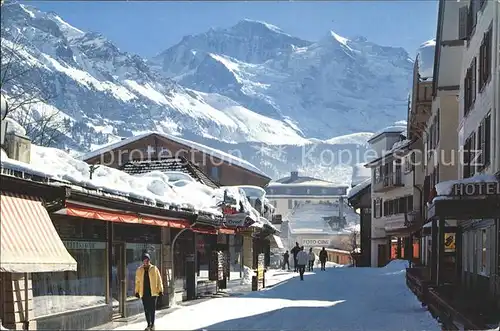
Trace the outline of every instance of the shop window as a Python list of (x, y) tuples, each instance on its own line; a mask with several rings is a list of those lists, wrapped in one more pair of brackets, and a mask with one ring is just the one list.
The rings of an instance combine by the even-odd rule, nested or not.
[(77, 272), (64, 272), (32, 273), (33, 290), (34, 312), (35, 317), (37, 317), (75, 310), (106, 303), (106, 274), (107, 270), (106, 265), (106, 242), (90, 241), (63, 241), (68, 251), (77, 262)]
[[(127, 285), (127, 299), (135, 298), (135, 276), (137, 269), (141, 266), (142, 262), (142, 255), (146, 252), (150, 254), (151, 258), (151, 263), (159, 268), (159, 270), (162, 270), (161, 265), (161, 256), (160, 251), (162, 246), (158, 244), (134, 243), (126, 243), (125, 247), (126, 249), (126, 271), (127, 275), (126, 279)], [(113, 272), (113, 280), (116, 279), (114, 270)], [(111, 288), (118, 288), (118, 284), (117, 284)]]

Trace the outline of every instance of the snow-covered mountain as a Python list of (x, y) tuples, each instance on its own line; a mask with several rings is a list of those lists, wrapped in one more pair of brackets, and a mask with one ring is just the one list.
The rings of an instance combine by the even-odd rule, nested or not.
[(222, 94), (261, 114), (287, 123), (305, 136), (326, 139), (339, 135), (371, 130), (403, 117), (412, 66), (412, 61), (404, 49), (379, 46), (360, 37), (349, 40), (330, 31), (320, 40), (314, 43), (296, 38), (267, 23), (246, 20), (226, 29), (211, 30), (203, 34), (185, 37), (179, 43), (156, 56), (152, 62), (161, 69), (165, 77), (171, 78), (184, 86), (208, 93)]
[(56, 129), (66, 133), (54, 143), (58, 146), (83, 152), (121, 137), (149, 130), (163, 131), (225, 150), (240, 149), (246, 158), (274, 177), (295, 169), (321, 177), (345, 182), (350, 176), (350, 165), (363, 160), (355, 159), (340, 167), (338, 159), (326, 165), (318, 159), (324, 149), (333, 152), (343, 149), (363, 151), (370, 132), (405, 117), (406, 97), (412, 64), (404, 49), (377, 45), (361, 37), (348, 40), (329, 31), (321, 41), (313, 42), (294, 37), (267, 23), (245, 20), (228, 29), (212, 29), (203, 34), (183, 38), (178, 44), (148, 60), (121, 50), (103, 35), (93, 32), (84, 32), (68, 24), (56, 14), (43, 12), (31, 6), (6, 2), (1, 8), (2, 26), (2, 70), (10, 79), (2, 81), (2, 91), (13, 103), (39, 92), (47, 96), (44, 103), (31, 104), (23, 110), (36, 120), (47, 114), (59, 114), (63, 124)]

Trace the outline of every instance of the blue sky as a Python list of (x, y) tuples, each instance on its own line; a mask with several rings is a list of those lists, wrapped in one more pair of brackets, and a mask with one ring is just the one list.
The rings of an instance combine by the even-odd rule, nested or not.
[(165, 1), (161, 2), (145, 1), (130, 2), (118, 1), (107, 2), (101, 1), (80, 2), (72, 1), (23, 1), (46, 11), (54, 11), (69, 23), (85, 31), (100, 32), (114, 42), (123, 50), (149, 57), (177, 43), (184, 35), (201, 33), (212, 27), (228, 27), (245, 18), (264, 21), (278, 26), (290, 34), (312, 41), (321, 39), (330, 29), (347, 38), (359, 35), (364, 36), (371, 41), (384, 45), (404, 47), (413, 57), (417, 47), (424, 41), (434, 38), (436, 28), (437, 0), (402, 0), (400, 1), (329, 1), (318, 2), (312, 1), (295, 2), (275, 1), (220, 2), (198, 1), (181, 2), (177, 1)]

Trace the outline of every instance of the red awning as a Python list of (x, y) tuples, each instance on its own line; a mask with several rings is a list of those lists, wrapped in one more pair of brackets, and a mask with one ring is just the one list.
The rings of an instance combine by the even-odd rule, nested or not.
[(178, 228), (186, 228), (190, 227), (190, 223), (188, 220), (178, 219), (155, 218), (155, 217), (123, 212), (124, 211), (107, 210), (90, 207), (68, 202), (66, 202), (66, 215), (84, 218), (115, 222), (123, 223), (142, 224)]
[(236, 232), (236, 230), (234, 229), (221, 228), (217, 231), (221, 234), (225, 234), (234, 235)]

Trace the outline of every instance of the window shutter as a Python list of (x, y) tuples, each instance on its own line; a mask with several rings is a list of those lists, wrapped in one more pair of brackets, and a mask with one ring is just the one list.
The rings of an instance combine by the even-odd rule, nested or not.
[(462, 159), (463, 169), (463, 178), (467, 178), (470, 177), (470, 165), (469, 167), (471, 155), (470, 150), (470, 144), (471, 142), (470, 137), (466, 139), (463, 149), (463, 155)]
[(484, 142), (484, 120), (480, 125), (478, 131), (478, 150), (476, 154), (476, 160), (477, 164), (476, 171), (478, 172), (482, 170), (483, 168)]
[(490, 114), (485, 118), (484, 125), (484, 139), (485, 143), (484, 152), (484, 158), (483, 163), (487, 166), (490, 162), (491, 153), (490, 149), (491, 147), (491, 116)]
[(477, 82), (476, 84), (477, 66), (477, 59), (475, 56), (472, 62), (472, 65), (471, 70), (472, 68), (471, 75), (471, 91), (472, 97), (471, 104), (473, 104), (475, 102), (476, 98), (476, 90)]
[(484, 71), (485, 69), (484, 78), (485, 82), (483, 83), (487, 84), (486, 83), (490, 77), (492, 69), (492, 30), (491, 27), (487, 33), (486, 32), (485, 43), (485, 60)]
[(458, 26), (459, 30), (458, 32), (459, 38), (460, 40), (464, 40), (468, 39), (467, 33), (468, 11), (468, 6), (464, 6), (459, 9), (459, 22)]
[(473, 175), (474, 177), (475, 171), (476, 173), (475, 165), (477, 165), (477, 155), (476, 138), (476, 134), (475, 132), (471, 135), (470, 144), (470, 159), (471, 165), (469, 169), (471, 178)]

